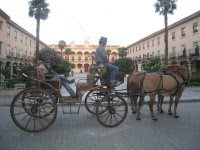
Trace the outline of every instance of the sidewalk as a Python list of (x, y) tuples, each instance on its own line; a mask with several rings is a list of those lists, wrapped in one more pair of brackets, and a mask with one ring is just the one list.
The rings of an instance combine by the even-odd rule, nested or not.
[[(183, 103), (196, 102), (200, 102), (200, 87), (186, 87), (181, 98), (180, 102)], [(5, 96), (0, 95), (0, 106), (9, 106), (14, 97), (14, 95), (9, 95), (11, 96), (7, 95), (8, 96), (4, 95)], [(61, 92), (63, 96), (69, 95), (65, 93), (67, 93), (63, 88)], [(166, 97), (164, 101), (164, 103), (167, 103), (169, 101), (169, 97)], [(147, 95), (145, 98), (145, 101), (149, 101), (149, 97)], [(121, 86), (124, 87), (125, 89), (125, 86)], [(84, 101), (84, 98), (83, 99)]]

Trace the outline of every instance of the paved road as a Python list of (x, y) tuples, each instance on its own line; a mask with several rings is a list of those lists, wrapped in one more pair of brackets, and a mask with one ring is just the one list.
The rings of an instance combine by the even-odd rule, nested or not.
[[(60, 109), (56, 120), (50, 128), (40, 133), (28, 133), (17, 128), (13, 123), (10, 117), (9, 111), (9, 107), (0, 107), (0, 150), (200, 150), (200, 141), (199, 143), (200, 136), (200, 102), (195, 103), (183, 103), (178, 106), (178, 111), (180, 118), (176, 119), (166, 114), (158, 114), (158, 121), (151, 120), (148, 107), (144, 104), (142, 111), (142, 121), (135, 121), (135, 115), (131, 114), (130, 109), (127, 118), (120, 126), (113, 128), (105, 128), (98, 123), (94, 115), (90, 115), (83, 106), (79, 115), (63, 115)], [(168, 106), (165, 103), (164, 110), (166, 111)]]

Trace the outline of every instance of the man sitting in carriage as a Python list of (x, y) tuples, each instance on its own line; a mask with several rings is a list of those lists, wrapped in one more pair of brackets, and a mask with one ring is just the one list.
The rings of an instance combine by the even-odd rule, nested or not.
[(72, 98), (77, 99), (77, 97), (78, 97), (70, 86), (69, 84), (74, 83), (75, 81), (74, 79), (70, 80), (69, 80), (65, 77), (61, 75), (60, 75), (52, 69), (50, 62), (50, 60), (46, 59), (44, 60), (42, 60), (36, 68), (37, 69), (44, 75), (48, 75), (53, 76), (53, 79), (57, 79), (61, 81), (62, 86), (64, 86), (64, 87), (68, 92)]
[(99, 45), (96, 50), (95, 57), (95, 61), (98, 66), (102, 65), (108, 68), (109, 72), (108, 78), (109, 84), (112, 87), (116, 86), (117, 81), (116, 80), (117, 75), (119, 71), (119, 68), (117, 66), (113, 65), (112, 64), (108, 62), (107, 54), (105, 50), (105, 47), (107, 43), (107, 38), (105, 37), (101, 37), (99, 41)]

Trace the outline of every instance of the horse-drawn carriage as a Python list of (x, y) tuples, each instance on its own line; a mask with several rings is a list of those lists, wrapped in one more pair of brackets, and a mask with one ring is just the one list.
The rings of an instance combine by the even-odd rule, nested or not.
[[(90, 72), (84, 80), (87, 82), (80, 82), (84, 79), (80, 79), (76, 85), (76, 90), (78, 97), (77, 99), (73, 99), (70, 97), (62, 96), (60, 91), (61, 87), (60, 81), (51, 79), (52, 77), (41, 75), (39, 71), (36, 68), (35, 73), (36, 73), (35, 77), (27, 76), (26, 74), (22, 73), (23, 76), (27, 78), (28, 83), (26, 88), (17, 94), (12, 101), (10, 111), (12, 119), (17, 126), (23, 130), (31, 132), (38, 132), (46, 129), (53, 124), (56, 118), (58, 109), (57, 105), (61, 105), (64, 114), (78, 114), (81, 106), (84, 93), (88, 93), (85, 97), (85, 106), (88, 111), (92, 114), (96, 115), (98, 121), (104, 126), (109, 127), (113, 127), (117, 126), (122, 123), (125, 119), (127, 115), (128, 107), (126, 102), (123, 97), (123, 93), (121, 93), (114, 88), (109, 85), (107, 81), (107, 77), (109, 74), (104, 67), (98, 67), (93, 64), (90, 68)], [(118, 85), (124, 82), (124, 74), (120, 73), (118, 77)], [(72, 111), (72, 106), (76, 107), (76, 111)], [(66, 107), (69, 108), (67, 112)]]

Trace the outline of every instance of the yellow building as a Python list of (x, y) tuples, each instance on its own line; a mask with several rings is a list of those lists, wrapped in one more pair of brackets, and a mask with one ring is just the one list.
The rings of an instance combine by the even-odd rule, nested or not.
[[(189, 70), (192, 75), (200, 75), (200, 50), (199, 52), (200, 46), (200, 28), (199, 30), (200, 22), (200, 11), (199, 11), (195, 13), (178, 21), (174, 23), (168, 27), (168, 39), (169, 43), (168, 47), (169, 55), (169, 64), (178, 64), (187, 66)], [(149, 61), (151, 57), (155, 57), (156, 56), (162, 58), (160, 59), (164, 59), (165, 54), (164, 33), (164, 29), (161, 30), (156, 32), (148, 36), (143, 38), (132, 44), (128, 46), (127, 45), (128, 53), (127, 57), (131, 58), (135, 60), (136, 64), (135, 68), (139, 71), (142, 70), (144, 65)]]
[[(27, 31), (10, 19), (10, 18), (4, 11), (0, 9), (0, 68), (1, 68), (6, 66), (11, 68), (11, 76), (13, 73), (13, 67), (15, 67), (22, 64), (29, 63), (35, 58), (35, 57), (36, 37)], [(49, 46), (40, 41), (40, 49), (44, 49), (42, 48), (47, 47)]]
[[(72, 54), (70, 55), (69, 56), (69, 61), (72, 65), (73, 63), (73, 71), (77, 73), (82, 72), (88, 72), (89, 66), (90, 65), (93, 63), (92, 60), (92, 56), (93, 56), (95, 51), (98, 46), (99, 45), (91, 45), (90, 46), (89, 41), (85, 41), (83, 45), (77, 45), (73, 42), (72, 42), (64, 48), (63, 52), (64, 54), (64, 52), (66, 48), (70, 48), (72, 50)], [(110, 49), (109, 60), (111, 62), (115, 60), (118, 59), (118, 51), (117, 49), (121, 46), (113, 45), (107, 45), (106, 47), (106, 51)], [(60, 52), (58, 45), (50, 45), (51, 48), (58, 52)], [(68, 61), (68, 56), (63, 54), (65, 60)]]

